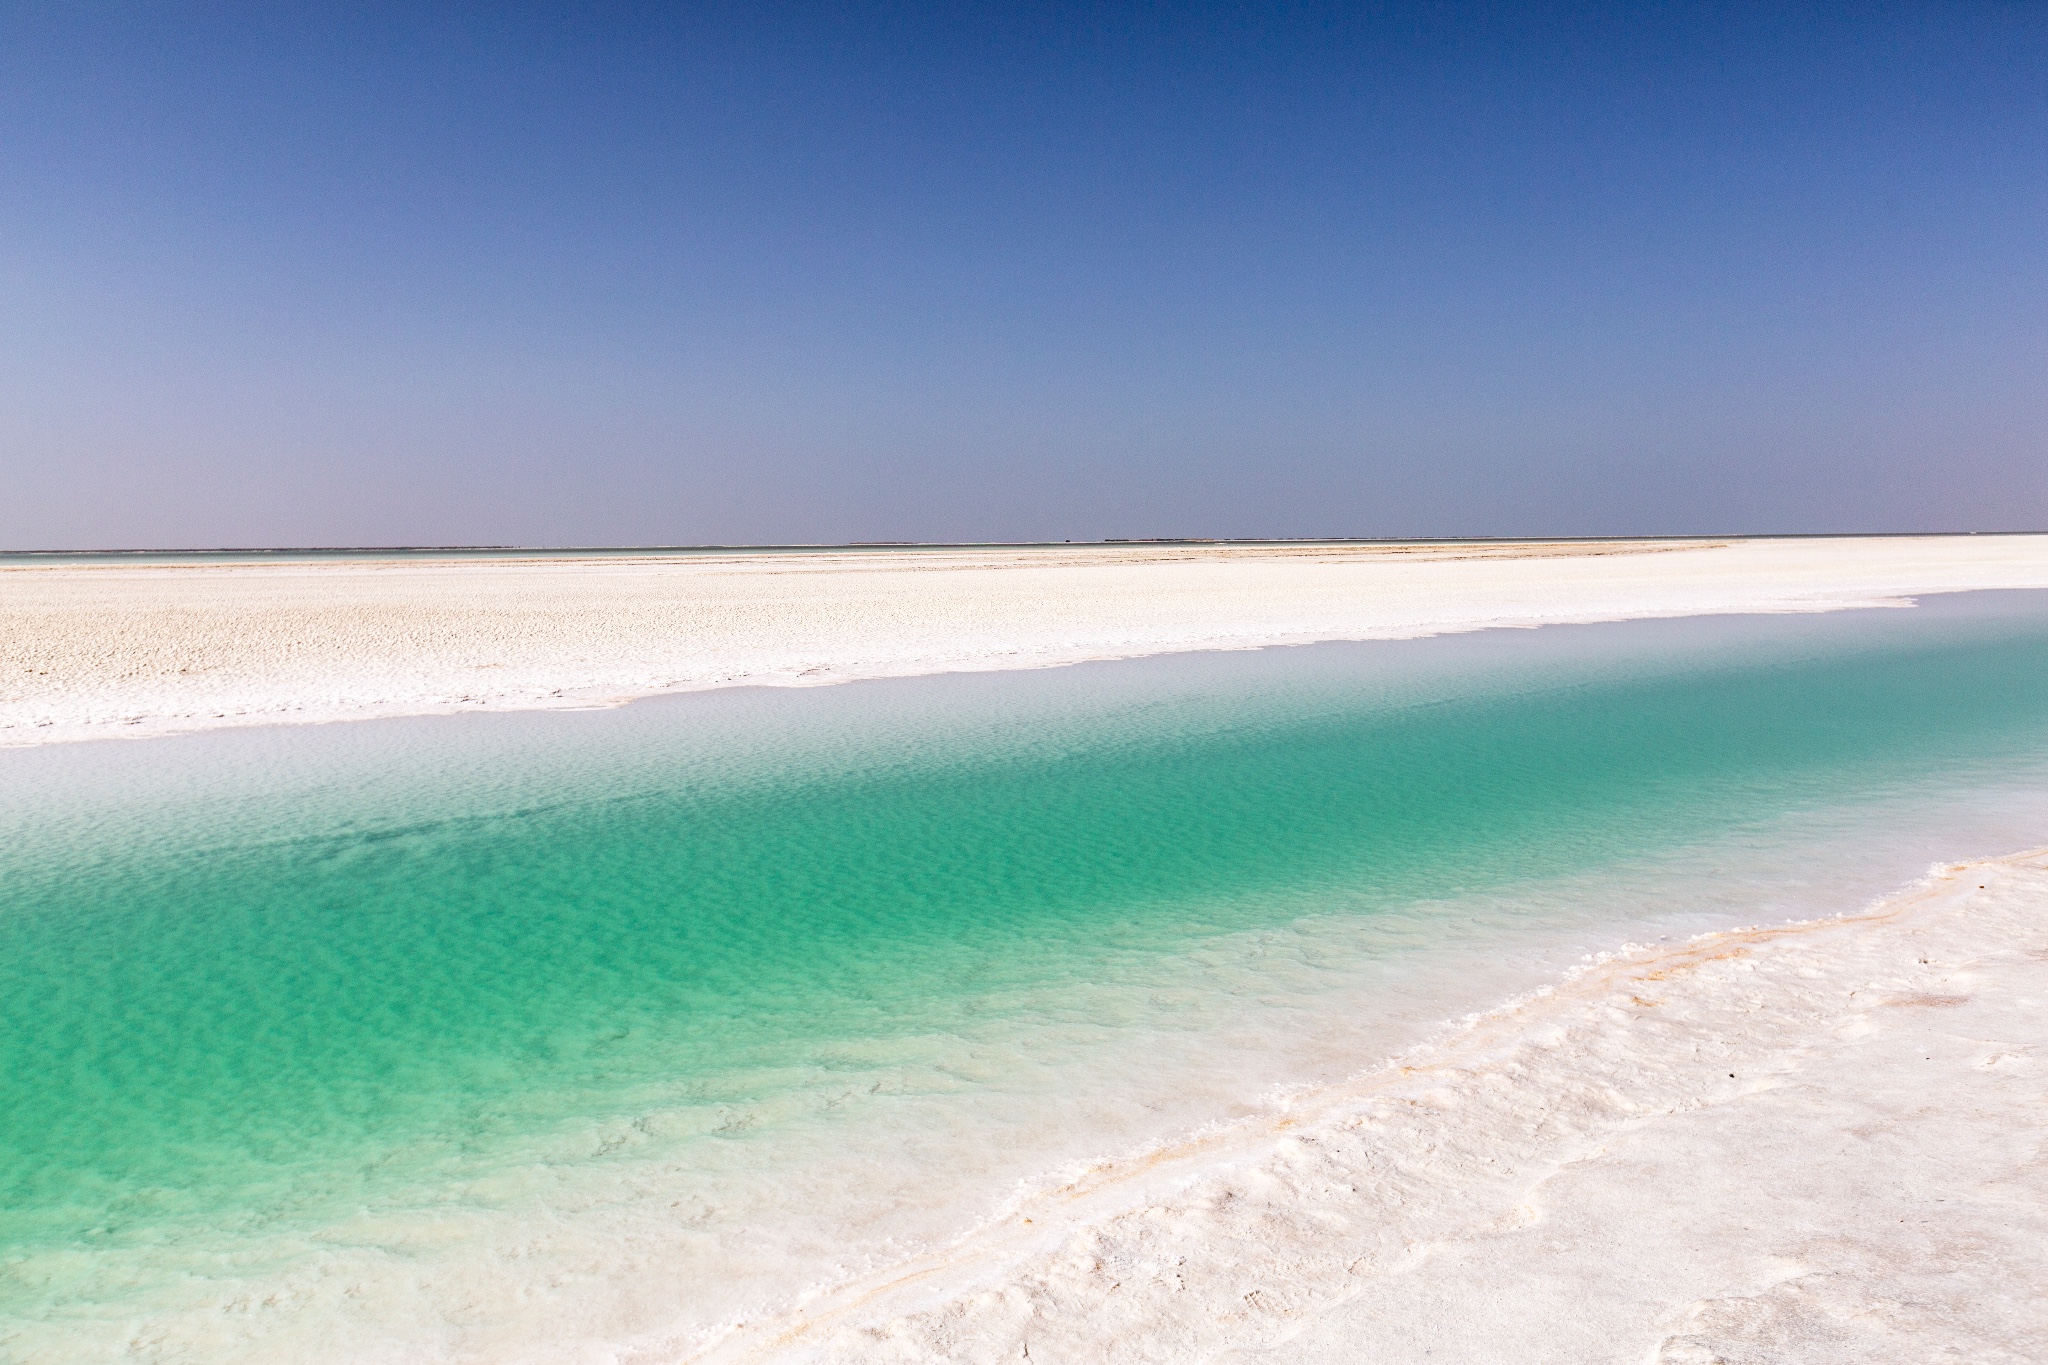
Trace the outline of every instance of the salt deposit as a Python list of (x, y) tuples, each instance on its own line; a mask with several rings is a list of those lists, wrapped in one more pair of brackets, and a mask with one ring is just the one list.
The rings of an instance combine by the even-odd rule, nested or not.
[[(2048, 1077), (2048, 851), (1947, 868), (1865, 917), (1705, 936), (1677, 949), (1626, 952), (1353, 1083), (1303, 1097), (1281, 1114), (1087, 1173), (939, 1256), (836, 1291), (781, 1319), (744, 1325), (695, 1360), (817, 1362), (1452, 1360), (1467, 1362), (2040, 1361), (2048, 1350), (2048, 1164), (2042, 1161)], [(652, 1342), (635, 1360), (679, 1359)]]
[(1109, 546), (660, 556), (344, 559), (252, 563), (18, 564), (0, 569), (0, 744), (26, 744), (254, 724), (473, 711), (611, 705), (637, 696), (742, 684), (806, 685), (869, 677), (1050, 666), (1094, 659), (1341, 639), (1399, 638), (1488, 627), (1734, 612), (1810, 611), (1895, 604), (1913, 594), (2048, 586), (2048, 536), (1476, 545)]

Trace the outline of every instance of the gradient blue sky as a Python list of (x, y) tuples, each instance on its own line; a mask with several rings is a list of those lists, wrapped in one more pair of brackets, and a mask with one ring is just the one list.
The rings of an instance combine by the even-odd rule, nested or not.
[(0, 548), (447, 543), (593, 544), (1227, 536), (1566, 534), (2048, 528), (2048, 4), (1470, 5), (67, 5), (0, 6)]

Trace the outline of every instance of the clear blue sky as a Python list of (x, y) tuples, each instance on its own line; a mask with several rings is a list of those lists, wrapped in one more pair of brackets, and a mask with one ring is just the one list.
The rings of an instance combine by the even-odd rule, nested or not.
[(0, 4), (0, 547), (485, 543), (580, 544), (1218, 536), (1674, 533), (2048, 527), (2048, 3), (1904, 5), (528, 5)]

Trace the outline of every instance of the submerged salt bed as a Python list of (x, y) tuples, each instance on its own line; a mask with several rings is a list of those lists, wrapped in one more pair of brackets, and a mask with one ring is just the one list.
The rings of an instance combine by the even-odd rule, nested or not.
[[(360, 1016), (315, 973), (266, 1027), (288, 1048), (307, 1018), (420, 1047), (397, 1061), (470, 1086), (443, 1112), (389, 1094), (352, 1146), (333, 1136), (379, 1076), (296, 1074), (248, 1152), (160, 1146), (207, 1162), (205, 1182), (95, 1186), (86, 1167), (44, 1163), (35, 1179), (74, 1178), (46, 1237), (20, 1236), (36, 1201), (17, 1201), (1, 1342), (25, 1360), (103, 1356), (142, 1334), (160, 1359), (614, 1359), (633, 1341), (673, 1356), (828, 1285), (936, 1253), (1095, 1161), (1268, 1111), (1297, 1087), (1330, 1084), (1616, 942), (1853, 909), (1939, 859), (2036, 843), (2048, 812), (2036, 657), (2044, 614), (2030, 599), (1976, 600), (1854, 617), (1643, 624), (1113, 666), (1026, 677), (928, 680), (827, 693), (702, 697), (605, 714), (268, 732), (7, 755), (23, 799), (4, 812), (18, 910), (95, 927), (94, 960), (148, 948), (150, 971), (177, 967), (162, 951), (244, 902), (295, 951), (395, 942), (415, 988), (383, 1016)], [(804, 894), (730, 905), (773, 918), (861, 888), (854, 939), (829, 915), (785, 957), (767, 939), (731, 964), (808, 982), (802, 1002), (762, 1000), (783, 1035), (713, 1013), (674, 1033), (631, 992), (587, 1002), (658, 943), (564, 901), (539, 901), (520, 933), (566, 924), (543, 953), (497, 958), (498, 938), (460, 938), (585, 858), (593, 902), (677, 873), (661, 844), (722, 830), (773, 848)], [(501, 974), (481, 984), (549, 1024), (517, 1055), (445, 1054), (493, 1001), (445, 993), (444, 966), (483, 959)], [(900, 868), (942, 874), (951, 857), (990, 899), (934, 936), (929, 904), (901, 901)], [(1350, 859), (1345, 809), (1393, 823), (1405, 862)], [(1348, 767), (1414, 753), (1421, 784), (1346, 789)], [(166, 902), (197, 869), (253, 868), (293, 889), (208, 875), (224, 899)], [(1030, 908), (1081, 871), (1093, 878), (1072, 919)], [(1383, 734), (1392, 716), (1411, 747), (1330, 751), (1331, 735)], [(475, 1006), (397, 1031), (416, 1000)], [(1530, 755), (1578, 754), (1578, 770), (1522, 776)], [(1247, 854), (1205, 863), (1182, 851), (1199, 842)], [(1691, 747), (1643, 753), (1633, 740), (1660, 732)], [(1401, 793), (1426, 790), (1444, 806), (1409, 812)], [(112, 1059), (148, 1082), (147, 1052)], [(743, 1050), (691, 1048), (706, 1029)], [(310, 1088), (339, 1112), (293, 1109)], [(201, 940), (261, 958), (264, 944)], [(831, 1025), (803, 1032), (792, 1003)], [(1005, 896), (1019, 876), (1041, 900)]]

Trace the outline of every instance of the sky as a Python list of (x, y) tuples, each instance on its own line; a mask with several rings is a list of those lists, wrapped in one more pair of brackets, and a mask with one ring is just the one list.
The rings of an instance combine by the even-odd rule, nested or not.
[(2048, 4), (1057, 4), (12, 4), (0, 4), (0, 549), (360, 545), (642, 545), (1207, 537), (1488, 536), (2048, 529)]

